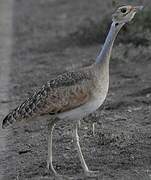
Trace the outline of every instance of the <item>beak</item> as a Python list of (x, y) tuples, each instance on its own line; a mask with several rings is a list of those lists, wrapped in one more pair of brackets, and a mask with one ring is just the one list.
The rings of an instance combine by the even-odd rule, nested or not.
[(131, 10), (133, 10), (137, 12), (143, 9), (143, 6), (135, 6), (131, 8), (133, 9)]

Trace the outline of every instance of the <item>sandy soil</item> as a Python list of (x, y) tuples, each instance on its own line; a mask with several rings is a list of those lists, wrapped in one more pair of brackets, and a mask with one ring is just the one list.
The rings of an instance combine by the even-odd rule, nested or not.
[[(89, 178), (84, 176), (72, 139), (72, 124), (69, 122), (61, 122), (57, 124), (54, 134), (53, 154), (54, 158), (54, 166), (59, 173), (72, 177), (75, 180), (95, 179), (104, 180), (151, 180), (151, 73), (151, 44), (143, 45), (142, 40), (140, 44), (126, 43), (116, 43), (113, 51), (110, 68), (110, 87), (108, 96), (103, 106), (90, 116), (85, 118), (81, 123), (81, 127), (79, 131), (81, 144), (88, 166), (93, 170), (99, 170), (99, 174), (97, 178)], [(13, 29), (13, 40), (11, 60), (9, 63), (10, 68), (9, 95), (9, 101), (0, 101), (1, 108), (5, 103), (10, 110), (14, 108), (49, 79), (62, 72), (83, 66), (92, 62), (98, 52), (100, 45), (96, 42), (81, 44), (82, 35), (78, 43), (73, 41), (76, 39), (76, 32), (80, 32), (81, 24), (86, 24), (90, 20), (97, 22), (101, 22), (102, 18), (106, 15), (110, 16), (114, 8), (114, 2), (108, 1), (103, 2), (99, 0), (94, 1), (86, 0), (69, 1), (65, 0), (30, 0), (26, 1), (22, 0), (14, 0)], [(17, 123), (10, 129), (5, 142), (6, 147), (0, 157), (0, 170), (4, 180), (21, 180), (28, 179), (32, 180), (47, 179), (54, 180), (53, 175), (46, 170), (47, 147), (47, 122), (45, 118), (37, 121)], [(92, 133), (92, 123), (96, 122), (95, 136)], [(143, 3), (148, 5), (148, 1), (143, 1)], [(0, 110), (1, 116), (4, 114)], [(129, 26), (133, 26), (132, 22)], [(140, 33), (142, 29), (138, 29)]]

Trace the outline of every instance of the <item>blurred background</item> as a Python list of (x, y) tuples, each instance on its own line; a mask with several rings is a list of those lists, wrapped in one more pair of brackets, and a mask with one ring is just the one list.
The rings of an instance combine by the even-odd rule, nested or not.
[[(110, 87), (108, 96), (103, 106), (93, 114), (83, 120), (79, 131), (82, 148), (87, 162), (90, 168), (96, 170), (100, 171), (100, 179), (109, 180), (151, 180), (151, 2), (148, 0), (85, 0), (78, 0), (74, 1), (68, 0), (0, 0), (0, 119), (2, 120), (9, 111), (14, 108), (42, 86), (46, 81), (58, 74), (93, 63), (105, 39), (111, 23), (111, 16), (117, 7), (128, 4), (135, 5), (144, 5), (144, 9), (141, 13), (137, 14), (133, 21), (123, 27), (117, 38), (113, 49), (110, 67)], [(0, 178), (5, 180), (18, 179), (22, 180), (27, 179), (45, 179), (50, 175), (46, 170), (47, 144), (47, 125), (46, 118), (38, 121), (26, 122), (18, 123), (8, 130), (4, 130), (0, 129)], [(54, 162), (54, 166), (59, 173), (73, 176), (75, 180), (83, 180), (84, 178), (81, 166), (72, 141), (72, 125), (68, 122), (59, 122), (54, 133), (54, 142), (53, 146)], [(93, 138), (92, 129), (92, 123), (97, 121), (95, 136)], [(54, 179), (52, 176), (48, 179)]]

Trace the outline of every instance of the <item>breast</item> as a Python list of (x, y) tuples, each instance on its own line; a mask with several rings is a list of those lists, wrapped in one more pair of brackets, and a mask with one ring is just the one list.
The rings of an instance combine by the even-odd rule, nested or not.
[(92, 113), (100, 107), (103, 103), (107, 95), (109, 84), (109, 76), (107, 70), (103, 77), (102, 75), (100, 78), (96, 79), (96, 83), (95, 81), (92, 86), (93, 86), (91, 93), (91, 97), (87, 102), (80, 106), (65, 112), (58, 114), (58, 117), (62, 119), (77, 120), (81, 119), (91, 113)]

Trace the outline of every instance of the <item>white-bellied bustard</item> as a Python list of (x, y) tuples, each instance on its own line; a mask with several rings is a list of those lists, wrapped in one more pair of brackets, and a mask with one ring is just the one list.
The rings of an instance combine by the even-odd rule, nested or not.
[(137, 11), (142, 9), (142, 6), (122, 6), (116, 10), (112, 17), (112, 24), (104, 45), (101, 51), (96, 59), (96, 62), (90, 66), (79, 69), (75, 71), (64, 73), (49, 81), (37, 92), (29, 98), (19, 106), (8, 114), (3, 120), (2, 127), (5, 128), (9, 125), (16, 121), (20, 121), (20, 120), (43, 115), (50, 115), (49, 122), (48, 156), (47, 167), (53, 171), (57, 176), (57, 173), (53, 167), (52, 162), (52, 136), (54, 127), (57, 121), (67, 118), (75, 122), (75, 126), (74, 130), (75, 136), (75, 141), (80, 160), (85, 173), (89, 175), (97, 173), (89, 170), (84, 159), (80, 146), (79, 142), (79, 138), (77, 130), (77, 124), (80, 119), (89, 114), (93, 112), (101, 106), (106, 97), (108, 91), (109, 83), (109, 61), (113, 45), (115, 38), (120, 30), (124, 24), (132, 20), (134, 16)]

